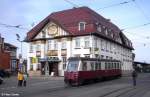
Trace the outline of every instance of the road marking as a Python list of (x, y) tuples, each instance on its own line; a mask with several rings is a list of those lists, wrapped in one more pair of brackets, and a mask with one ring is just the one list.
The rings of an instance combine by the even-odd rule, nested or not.
[(0, 88), (1, 90), (8, 89), (13, 89), (18, 87), (13, 86), (11, 87)]

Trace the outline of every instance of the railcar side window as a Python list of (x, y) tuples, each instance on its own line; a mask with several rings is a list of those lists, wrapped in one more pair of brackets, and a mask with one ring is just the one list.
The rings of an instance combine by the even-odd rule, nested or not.
[(105, 69), (108, 69), (108, 66), (106, 62), (105, 63)]
[(83, 62), (82, 69), (84, 71), (88, 70), (87, 69), (87, 62)]
[(117, 69), (117, 67), (115, 63), (113, 63), (115, 69)]
[(95, 63), (95, 69), (98, 70), (99, 68), (99, 64), (97, 63)]
[(94, 62), (91, 62), (91, 70), (94, 70)]
[(115, 66), (111, 63), (110, 62), (111, 67), (110, 65), (111, 69), (115, 68), (113, 67)]
[(99, 63), (99, 71), (101, 68), (101, 63)]
[(120, 65), (121, 64), (117, 63), (118, 67), (118, 69), (120, 69)]
[(116, 68), (117, 70), (119, 68), (117, 64), (115, 62)]
[(67, 71), (77, 71), (78, 67), (79, 61), (69, 61), (67, 68)]
[(115, 67), (116, 70), (118, 67), (116, 63), (114, 63)]
[(109, 63), (107, 63), (108, 67), (108, 69), (111, 69), (111, 64)]

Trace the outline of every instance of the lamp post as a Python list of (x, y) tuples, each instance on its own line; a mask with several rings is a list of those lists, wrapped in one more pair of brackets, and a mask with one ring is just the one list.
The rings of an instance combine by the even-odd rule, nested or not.
[(17, 34), (16, 33), (17, 39), (21, 44), (21, 48), (19, 56), (19, 65), (18, 63), (19, 70), (23, 71), (23, 66), (22, 53), (23, 55), (22, 50), (22, 42), (24, 42), (20, 40), (20, 36), (21, 35)]

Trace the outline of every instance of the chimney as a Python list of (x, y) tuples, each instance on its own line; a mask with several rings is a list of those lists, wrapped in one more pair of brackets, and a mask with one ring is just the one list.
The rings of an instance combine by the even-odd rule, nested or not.
[(2, 52), (4, 47), (4, 37), (3, 39), (0, 35), (0, 52)]
[(111, 22), (111, 19), (105, 19), (109, 22)]

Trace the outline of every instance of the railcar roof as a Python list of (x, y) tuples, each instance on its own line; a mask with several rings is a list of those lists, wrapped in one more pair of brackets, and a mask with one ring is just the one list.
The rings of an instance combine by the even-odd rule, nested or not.
[(71, 57), (67, 60), (82, 60), (95, 61), (101, 61), (114, 62), (121, 62), (118, 60), (105, 59), (93, 58), (81, 57)]

